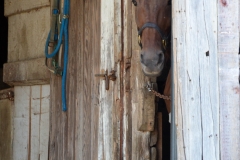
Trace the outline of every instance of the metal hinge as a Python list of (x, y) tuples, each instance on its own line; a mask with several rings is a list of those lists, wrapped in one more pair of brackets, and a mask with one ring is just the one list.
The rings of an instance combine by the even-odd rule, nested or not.
[(115, 72), (117, 71), (112, 70), (108, 76), (108, 69), (107, 71), (106, 69), (105, 74), (95, 74), (95, 77), (103, 77), (105, 81), (105, 89), (108, 90), (109, 90), (109, 80), (115, 81), (117, 77), (116, 78)]
[(0, 95), (0, 100), (7, 99), (11, 100), (9, 101), (14, 101), (14, 92), (13, 91), (9, 91)]

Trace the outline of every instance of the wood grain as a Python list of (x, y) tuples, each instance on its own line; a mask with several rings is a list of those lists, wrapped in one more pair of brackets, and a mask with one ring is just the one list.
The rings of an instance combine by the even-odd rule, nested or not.
[(218, 4), (218, 42), (219, 80), (220, 116), (220, 159), (239, 159), (240, 155), (240, 145), (239, 147), (240, 139), (240, 125), (239, 120), (240, 116), (239, 107), (239, 82), (238, 78), (239, 74), (239, 61), (238, 57), (239, 47), (239, 27), (238, 29), (239, 21), (239, 8), (236, 6), (239, 6), (239, 0), (234, 0), (232, 1), (220, 1)]
[(239, 142), (239, 121), (234, 118), (239, 118), (239, 105), (238, 62), (237, 54), (238, 48), (238, 31), (237, 27), (238, 23), (238, 11), (237, 7), (239, 2), (235, 1), (211, 1), (202, 0), (198, 1), (191, 1), (173, 2), (173, 29), (174, 82), (173, 83), (175, 89), (174, 94), (175, 98), (174, 103), (176, 111), (177, 140), (178, 148), (178, 159), (238, 159), (239, 155), (239, 149), (237, 149)]
[(99, 65), (100, 61), (100, 1), (93, 1), (89, 0), (85, 1), (75, 1), (71, 1), (70, 11), (69, 34), (69, 59), (67, 75), (67, 103), (68, 111), (65, 113), (61, 111), (61, 86), (61, 78), (52, 75), (51, 80), (51, 113), (50, 117), (51, 121), (50, 130), (50, 159), (98, 159), (98, 138), (99, 104), (99, 84), (100, 80), (95, 78), (95, 74), (100, 73)]
[[(13, 102), (7, 99), (4, 99), (0, 100), (0, 131), (1, 129), (0, 136), (0, 159), (4, 160), (7, 159), (11, 160), (12, 158), (12, 141), (13, 137), (12, 136), (13, 124), (12, 120), (13, 112), (12, 114), (13, 108)], [(0, 97), (2, 93), (5, 94), (4, 90), (1, 90), (0, 95)]]
[(49, 125), (49, 109), (50, 101), (49, 103), (50, 93), (50, 85), (36, 85), (34, 86), (15, 86), (14, 89), (15, 97), (14, 101), (13, 116), (13, 159), (48, 159)]

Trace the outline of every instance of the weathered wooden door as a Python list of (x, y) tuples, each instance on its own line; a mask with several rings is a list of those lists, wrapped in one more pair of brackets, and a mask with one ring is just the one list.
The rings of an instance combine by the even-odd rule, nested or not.
[[(69, 59), (67, 79), (67, 112), (61, 112), (61, 90), (60, 86), (61, 82), (61, 78), (52, 75), (51, 82), (51, 114), (50, 119), (51, 123), (50, 130), (50, 159), (84, 159), (88, 160), (93, 159), (115, 159), (119, 157), (120, 143), (119, 135), (120, 125), (120, 108), (121, 104), (120, 97), (120, 89), (121, 71), (120, 67), (122, 54), (121, 49), (121, 6), (121, 1), (111, 1), (73, 0), (70, 7), (69, 40)], [(104, 78), (105, 71), (109, 71), (107, 77), (111, 71), (115, 71), (116, 80), (107, 82)], [(103, 77), (95, 77), (96, 74), (103, 74)], [(109, 90), (105, 89), (109, 83)]]
[[(61, 78), (52, 75), (51, 82), (51, 102), (49, 159), (78, 159), (89, 160), (104, 159), (108, 160), (123, 159), (151, 159), (151, 152), (156, 156), (156, 148), (152, 147), (156, 144), (156, 136), (151, 136), (151, 132), (143, 132), (138, 129), (143, 125), (153, 129), (155, 108), (153, 95), (148, 96), (145, 91), (143, 83), (145, 79), (140, 68), (139, 56), (137, 42), (137, 33), (134, 18), (134, 9), (130, 0), (106, 0), (102, 1), (84, 0), (72, 0), (70, 8), (69, 39), (69, 60), (67, 78), (67, 112), (61, 112)], [(146, 99), (149, 99), (153, 105), (149, 113), (149, 108), (143, 108)], [(116, 80), (112, 82), (110, 74), (115, 73)], [(143, 121), (145, 115), (153, 119)], [(106, 85), (110, 88), (106, 91)], [(109, 81), (106, 80), (108, 75)], [(97, 74), (102, 76), (94, 76)]]

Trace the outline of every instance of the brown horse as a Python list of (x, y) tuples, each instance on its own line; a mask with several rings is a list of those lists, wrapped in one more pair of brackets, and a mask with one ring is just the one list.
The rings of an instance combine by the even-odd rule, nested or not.
[[(161, 75), (165, 64), (170, 58), (170, 44), (171, 34), (170, 36), (171, 30), (171, 0), (131, 0), (136, 7), (135, 14), (135, 18), (138, 30), (139, 42), (141, 49), (141, 62), (143, 73), (147, 76), (153, 76), (155, 77)], [(170, 95), (170, 74), (168, 74), (167, 82), (166, 83), (164, 93), (166, 95)], [(165, 101), (167, 106), (168, 112), (170, 112), (170, 101)]]

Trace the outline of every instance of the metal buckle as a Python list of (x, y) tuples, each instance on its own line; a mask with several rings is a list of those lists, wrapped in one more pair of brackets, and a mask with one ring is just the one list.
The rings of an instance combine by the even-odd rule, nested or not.
[(141, 44), (141, 37), (142, 36), (138, 35), (138, 43)]
[(147, 88), (149, 92), (151, 92), (153, 88), (153, 83), (152, 83), (149, 81), (148, 80), (146, 87)]
[(166, 50), (167, 46), (167, 42), (164, 38), (162, 41), (163, 48)]

